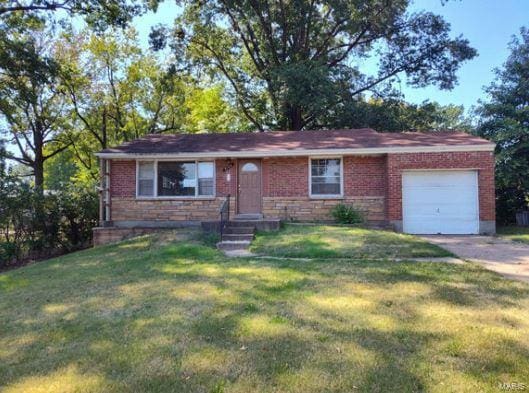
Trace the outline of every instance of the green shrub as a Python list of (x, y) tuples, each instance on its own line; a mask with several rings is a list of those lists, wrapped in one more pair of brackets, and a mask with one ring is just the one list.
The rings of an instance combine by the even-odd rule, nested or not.
[(336, 222), (343, 224), (359, 224), (364, 222), (364, 218), (362, 212), (361, 212), (353, 206), (340, 203), (332, 208), (331, 213)]
[(25, 260), (45, 258), (61, 254), (85, 247), (90, 244), (92, 234), (91, 229), (97, 224), (98, 212), (98, 199), (95, 190), (85, 187), (69, 186), (59, 191), (42, 193), (34, 189), (28, 184), (13, 178), (0, 178), (0, 269)]

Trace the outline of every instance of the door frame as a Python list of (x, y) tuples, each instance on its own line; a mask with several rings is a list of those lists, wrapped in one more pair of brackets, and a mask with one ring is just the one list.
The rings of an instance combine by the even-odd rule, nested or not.
[[(263, 160), (260, 158), (239, 158), (236, 165), (237, 169), (236, 200), (236, 214), (262, 214), (263, 200)], [(248, 162), (252, 162), (257, 164), (259, 168), (259, 185), (260, 189), (259, 208), (259, 212), (255, 213), (240, 213), (240, 182), (241, 166)]]
[(411, 174), (419, 172), (429, 172), (433, 173), (440, 172), (473, 172), (475, 181), (475, 193), (476, 215), (475, 232), (469, 235), (479, 234), (480, 222), (480, 186), (479, 182), (480, 170), (479, 168), (428, 168), (424, 169), (420, 168), (415, 168), (413, 169), (403, 169), (401, 173), (400, 180), (401, 188), (401, 199), (402, 231), (405, 233), (410, 233), (405, 230), (405, 213), (404, 188), (404, 184), (403, 179), (405, 174)]

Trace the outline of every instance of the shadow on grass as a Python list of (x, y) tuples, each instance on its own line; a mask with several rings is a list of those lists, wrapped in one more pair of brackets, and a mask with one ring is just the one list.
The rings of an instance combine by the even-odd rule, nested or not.
[(325, 225), (309, 225), (303, 226), (287, 225), (277, 233), (259, 232), (251, 248), (253, 252), (264, 255), (300, 258), (395, 258), (418, 257), (444, 257), (453, 256), (453, 254), (435, 245), (413, 236), (388, 231)]
[[(436, 349), (459, 338), (456, 332), (435, 333), (422, 330), (421, 301), (416, 298), (391, 299), (395, 287), (410, 285), (414, 291), (422, 291), (432, 305), (439, 303), (448, 304), (460, 310), (519, 306), (518, 300), (529, 296), (529, 287), (506, 282), (489, 273), (467, 266), (380, 262), (311, 262), (231, 260), (197, 243), (160, 245), (147, 238), (80, 253), (10, 273), (0, 289), (0, 317), (3, 325), (0, 331), (0, 383), (28, 391), (42, 382), (42, 377), (60, 373), (74, 364), (80, 383), (91, 374), (100, 377), (93, 390), (117, 391), (130, 390), (191, 392), (238, 389), (242, 391), (353, 391), (422, 391), (433, 383), (426, 367)], [(527, 348), (517, 341), (504, 339), (490, 345), (491, 355), (465, 350), (465, 344), (448, 346), (445, 356), (456, 369), (481, 387), (488, 382), (477, 370), (482, 369), (493, 375), (516, 375), (516, 370), (526, 370)], [(366, 288), (374, 294), (359, 302), (359, 297)], [(326, 300), (329, 306), (316, 306), (310, 299)], [(65, 391), (72, 380), (64, 380)], [(513, 348), (509, 355), (504, 346)], [(463, 357), (466, 362), (452, 362)], [(346, 295), (346, 301), (335, 300)], [(501, 355), (493, 355), (496, 348)]]

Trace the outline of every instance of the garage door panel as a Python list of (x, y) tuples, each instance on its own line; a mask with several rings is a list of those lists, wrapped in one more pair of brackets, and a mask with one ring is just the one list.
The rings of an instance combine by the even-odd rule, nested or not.
[[(454, 220), (448, 219), (442, 219), (440, 223), (441, 227), (450, 228), (449, 233), (447, 231), (446, 234), (462, 234), (460, 235), (468, 234), (473, 234), (477, 233), (475, 227), (476, 229), (475, 219), (471, 218), (472, 219), (457, 219), (457, 226), (453, 225)], [(444, 231), (439, 233), (445, 233)]]
[(477, 171), (425, 171), (423, 172), (412, 172), (404, 173), (402, 178), (403, 208), (403, 223), (405, 232), (421, 234), (443, 233), (450, 234), (470, 234), (478, 232), (478, 204)]
[(418, 234), (430, 234), (437, 233), (438, 225), (435, 221), (435, 217), (429, 216), (424, 216), (420, 217), (419, 216), (417, 221), (411, 222), (405, 225), (404, 231), (407, 233)]

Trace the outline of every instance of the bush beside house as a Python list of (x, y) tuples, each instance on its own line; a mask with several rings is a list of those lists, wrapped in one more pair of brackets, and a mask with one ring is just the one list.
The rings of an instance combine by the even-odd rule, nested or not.
[(91, 245), (92, 229), (97, 223), (98, 204), (96, 191), (72, 187), (52, 193), (42, 193), (25, 184), (14, 181), (3, 183), (0, 189), (0, 198), (2, 202), (0, 209), (0, 269), (30, 260), (47, 258), (76, 250)]

